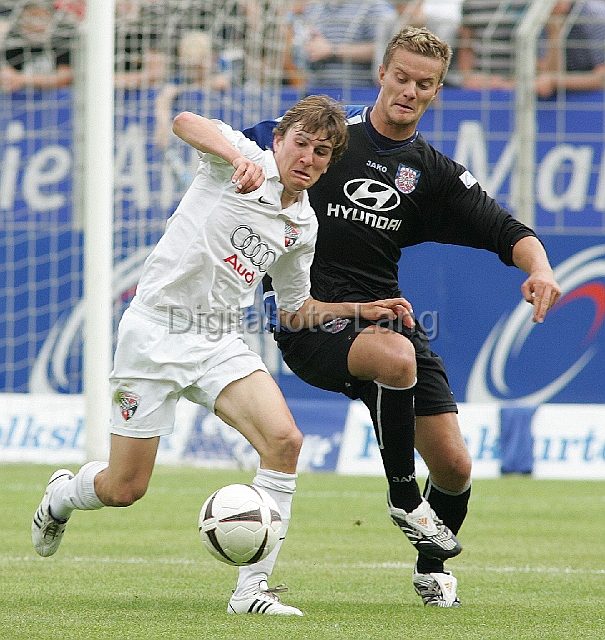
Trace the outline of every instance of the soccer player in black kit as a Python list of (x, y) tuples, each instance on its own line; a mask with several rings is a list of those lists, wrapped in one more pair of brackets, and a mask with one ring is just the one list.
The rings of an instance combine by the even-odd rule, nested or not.
[[(399, 296), (398, 265), (402, 248), (428, 241), (482, 248), (496, 253), (505, 265), (514, 265), (529, 275), (521, 287), (523, 297), (534, 306), (533, 322), (541, 322), (561, 294), (543, 246), (532, 230), (515, 219), (483, 190), (469, 171), (430, 146), (416, 129), (419, 120), (439, 92), (451, 58), (451, 48), (425, 28), (405, 27), (387, 46), (379, 71), (380, 91), (374, 105), (349, 112), (350, 142), (342, 160), (328, 171), (308, 193), (320, 224), (311, 276), (313, 298), (328, 301), (365, 301)], [(425, 553), (414, 537), (414, 515), (423, 504), (415, 480), (413, 453), (414, 445), (430, 469), (423, 496), (442, 523), (456, 535), (466, 516), (471, 484), (471, 459), (457, 422), (457, 409), (442, 360), (431, 350), (423, 327), (379, 326), (373, 323), (340, 319), (325, 324), (322, 331), (288, 331), (276, 326), (275, 336), (287, 364), (301, 378), (312, 385), (363, 400), (370, 410), (389, 485), (388, 504), (391, 516), (419, 551), (412, 583), (426, 606), (460, 607), (456, 578), (444, 568), (444, 560)], [(265, 121), (245, 133), (262, 144), (273, 126)]]

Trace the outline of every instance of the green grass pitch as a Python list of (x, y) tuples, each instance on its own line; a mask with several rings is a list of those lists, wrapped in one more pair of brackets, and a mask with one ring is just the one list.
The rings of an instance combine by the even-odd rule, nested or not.
[(67, 640), (171, 639), (228, 640), (377, 640), (396, 639), (441, 640), (568, 640), (605, 638), (605, 481), (540, 481), (525, 477), (474, 481), (470, 513), (459, 536), (465, 551), (447, 564), (459, 580), (460, 609), (425, 608), (411, 586), (413, 548), (387, 517), (384, 479), (304, 473), (299, 479), (291, 528), (273, 577), (273, 585), (284, 581), (292, 590), (282, 598), (306, 612), (303, 618), (227, 615), (226, 606), (238, 570), (213, 560), (204, 548), (197, 533), (197, 517), (203, 501), (214, 489), (232, 482), (250, 482), (252, 473), (157, 466), (146, 498), (129, 508), (74, 514), (59, 552), (51, 558), (38, 558), (30, 543), (30, 522), (53, 468), (36, 465), (0, 464), (1, 509), (0, 546), (0, 636), (3, 640), (63, 638)]

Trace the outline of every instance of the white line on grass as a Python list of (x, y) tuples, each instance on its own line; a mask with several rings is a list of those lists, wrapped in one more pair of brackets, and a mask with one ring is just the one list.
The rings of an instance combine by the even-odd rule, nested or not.
[[(39, 562), (48, 562), (94, 564), (100, 564), (187, 565), (198, 565), (215, 564), (212, 559), (205, 560), (181, 558), (109, 557), (68, 557), (45, 559), (34, 556), (13, 557), (5, 556), (0, 557), (0, 562), (18, 563)], [(558, 574), (562, 575), (571, 574), (605, 575), (605, 569), (576, 569), (569, 567), (534, 567), (530, 566), (518, 567), (508, 566), (496, 567), (468, 565), (459, 565), (454, 568), (455, 572), (484, 571), (498, 573), (517, 573)], [(358, 563), (329, 563), (313, 564), (319, 569), (331, 569), (340, 571), (347, 570), (411, 570), (414, 565), (410, 563), (396, 562), (372, 563), (356, 562)], [(290, 561), (279, 562), (285, 568), (306, 565), (304, 562)]]

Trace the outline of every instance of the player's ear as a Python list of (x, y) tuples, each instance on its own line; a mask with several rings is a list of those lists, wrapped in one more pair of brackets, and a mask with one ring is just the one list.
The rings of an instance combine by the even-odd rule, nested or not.
[(442, 87), (443, 87), (443, 83), (440, 83), (437, 88), (434, 94), (431, 99), (431, 101), (435, 99), (439, 93)]
[(273, 141), (273, 150), (276, 151), (279, 146), (283, 141), (283, 136), (282, 136), (278, 134), (274, 134)]

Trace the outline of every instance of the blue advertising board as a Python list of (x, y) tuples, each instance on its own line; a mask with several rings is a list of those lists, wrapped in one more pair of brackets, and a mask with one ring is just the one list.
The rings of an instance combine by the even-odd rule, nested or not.
[[(444, 358), (454, 393), (459, 402), (493, 402), (534, 405), (546, 402), (569, 403), (604, 403), (605, 391), (605, 167), (603, 161), (603, 94), (578, 94), (569, 98), (563, 120), (553, 101), (539, 102), (536, 185), (536, 225), (563, 287), (562, 299), (540, 327), (531, 323), (529, 306), (521, 298), (522, 273), (500, 263), (495, 255), (471, 249), (428, 244), (404, 250), (401, 262), (401, 287), (431, 337), (434, 350)], [(81, 391), (81, 341), (82, 233), (72, 192), (76, 167), (70, 90), (61, 90), (35, 107), (17, 94), (2, 98), (0, 109), (0, 231), (0, 325), (0, 391), (17, 392), (32, 391), (74, 393)], [(124, 117), (116, 118), (116, 200), (122, 221), (116, 228), (116, 270), (114, 287), (117, 315), (132, 295), (140, 268), (182, 191), (152, 141), (153, 117), (138, 104), (150, 105), (151, 97), (132, 91)], [(470, 168), (487, 191), (514, 212), (511, 172), (514, 162), (514, 95), (505, 92), (492, 94), (487, 112), (484, 97), (474, 92), (445, 88), (437, 105), (423, 117), (421, 132), (430, 142)], [(326, 394), (312, 389), (278, 367), (275, 372), (287, 396), (294, 398), (326, 398)], [(372, 102), (376, 91), (363, 91), (353, 97), (355, 102)], [(286, 108), (298, 97), (291, 91), (283, 93), (282, 108)], [(184, 167), (190, 161), (185, 148), (179, 148)], [(55, 105), (50, 122), (46, 110), (50, 102)]]

